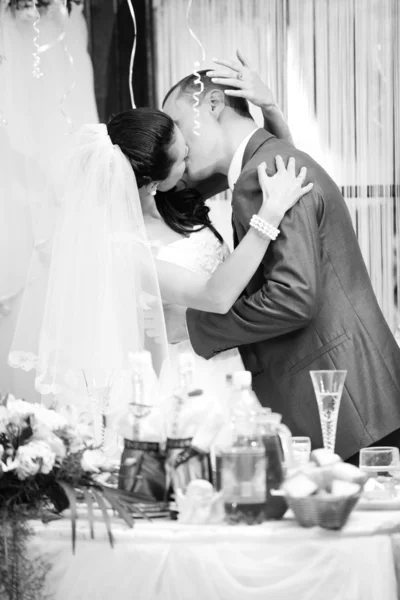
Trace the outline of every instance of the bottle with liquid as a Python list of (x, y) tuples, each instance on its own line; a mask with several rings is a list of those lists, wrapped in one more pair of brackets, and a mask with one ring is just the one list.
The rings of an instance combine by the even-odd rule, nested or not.
[(212, 471), (210, 453), (211, 446), (222, 425), (222, 416), (216, 408), (216, 404), (211, 398), (207, 398), (202, 390), (195, 385), (195, 358), (193, 353), (182, 353), (179, 358), (179, 387), (166, 403), (167, 411), (166, 415), (168, 466), (174, 491), (180, 489), (184, 494), (190, 481), (197, 479), (204, 479), (212, 483)]
[(222, 462), (222, 454), (232, 446), (233, 434), (233, 418), (236, 420), (242, 416), (246, 419), (248, 414), (252, 413), (257, 414), (262, 407), (258, 400), (252, 389), (252, 374), (248, 371), (238, 371), (226, 377), (226, 382), (231, 391), (230, 396), (230, 421), (225, 423), (216, 440), (214, 445), (215, 467), (215, 486), (217, 491), (222, 490), (222, 480), (221, 476)]
[(251, 390), (251, 376), (242, 374), (233, 378), (234, 388), (230, 430), (231, 435), (229, 448), (225, 447), (221, 451), (221, 485), (227, 522), (231, 524), (242, 523), (251, 525), (263, 522), (265, 518), (265, 502), (267, 491), (267, 464), (265, 448), (259, 430), (257, 419), (259, 404)]
[(165, 458), (162, 447), (163, 439), (163, 424), (158, 399), (157, 378), (154, 372), (150, 352), (144, 351), (130, 356), (131, 370), (131, 396), (127, 411), (120, 420), (118, 428), (124, 439), (124, 446), (121, 458), (118, 487), (137, 496), (138, 501), (163, 503), (166, 499), (166, 489)]
[[(229, 421), (225, 421), (218, 435), (212, 448), (213, 479), (213, 485), (218, 492), (222, 489), (221, 474), (221, 460), (222, 451), (230, 448), (232, 444), (232, 429), (230, 419)], [(232, 396), (233, 384), (232, 386), (233, 374), (228, 374), (225, 378), (225, 384), (228, 398)]]
[(286, 470), (292, 466), (291, 434), (288, 428), (281, 423), (281, 415), (277, 413), (273, 413), (268, 409), (263, 409), (257, 414), (258, 431), (261, 436), (266, 451), (267, 465), (267, 492), (265, 506), (265, 515), (267, 519), (281, 519), (287, 511), (287, 504), (284, 496), (279, 494), (280, 487), (286, 475)]
[(251, 412), (255, 413), (260, 411), (262, 407), (257, 397), (252, 388), (252, 375), (250, 371), (243, 371), (245, 370), (233, 373), (231, 382), (232, 390), (230, 406), (231, 415), (238, 417), (239, 414), (247, 415)]

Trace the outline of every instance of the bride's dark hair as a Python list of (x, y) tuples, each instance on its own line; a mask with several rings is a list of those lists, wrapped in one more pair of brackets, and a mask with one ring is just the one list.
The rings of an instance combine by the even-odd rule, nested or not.
[[(169, 176), (174, 160), (171, 156), (169, 151), (175, 135), (175, 125), (171, 118), (160, 110), (149, 108), (138, 108), (123, 112), (112, 117), (107, 126), (108, 132), (113, 144), (118, 145), (130, 162), (136, 176), (137, 184), (139, 188), (154, 181), (163, 181)], [(201, 195), (195, 190), (187, 188), (179, 190), (175, 188), (166, 192), (157, 192), (155, 199), (157, 208), (167, 225), (176, 232), (186, 236), (195, 230), (210, 229), (222, 243), (222, 238), (213, 226), (209, 217), (209, 209)]]

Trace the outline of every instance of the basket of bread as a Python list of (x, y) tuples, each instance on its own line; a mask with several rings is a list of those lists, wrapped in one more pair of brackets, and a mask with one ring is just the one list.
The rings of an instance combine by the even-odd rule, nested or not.
[(342, 462), (339, 456), (323, 449), (312, 451), (310, 463), (288, 476), (282, 485), (282, 490), (286, 498), (288, 506), (292, 511), (298, 523), (303, 527), (319, 526), (323, 528), (337, 530), (343, 527), (361, 495), (366, 479), (365, 474), (355, 466)]

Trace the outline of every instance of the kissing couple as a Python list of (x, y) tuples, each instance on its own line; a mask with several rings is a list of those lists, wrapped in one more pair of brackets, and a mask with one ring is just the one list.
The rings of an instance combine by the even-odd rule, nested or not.
[[(87, 125), (79, 132), (68, 167), (61, 214), (54, 240), (47, 296), (37, 355), (36, 388), (43, 393), (61, 394), (80, 386), (85, 372), (100, 380), (106, 372), (123, 372), (129, 353), (145, 349), (150, 350), (157, 373), (163, 373), (169, 356), (174, 367), (180, 349), (190, 344), (196, 354), (202, 381), (220, 391), (226, 373), (243, 367), (252, 372), (254, 390), (261, 404), (279, 413), (293, 434), (310, 436), (313, 447), (322, 447), (321, 427), (309, 370), (346, 369), (347, 374), (339, 415), (336, 450), (343, 459), (357, 462), (359, 449), (372, 444), (400, 446), (400, 351), (379, 307), (359, 247), (347, 206), (336, 184), (318, 163), (293, 145), (287, 125), (270, 92), (240, 52), (237, 61), (218, 60), (214, 71), (200, 71), (202, 86), (198, 111), (194, 111), (194, 94), (200, 91), (196, 77), (190, 74), (168, 90), (161, 111), (149, 108), (133, 109), (112, 117), (107, 125)], [(211, 221), (206, 199), (229, 187), (232, 192), (232, 223), (235, 249), (232, 254)], [(262, 108), (266, 128), (257, 127), (249, 110), (249, 102)]]

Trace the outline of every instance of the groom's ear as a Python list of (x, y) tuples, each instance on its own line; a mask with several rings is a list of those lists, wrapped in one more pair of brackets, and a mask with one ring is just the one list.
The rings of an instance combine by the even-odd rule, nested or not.
[(225, 101), (225, 97), (224, 92), (218, 89), (214, 89), (209, 92), (206, 97), (206, 100), (208, 100), (210, 106), (210, 110), (213, 116), (219, 121), (220, 116), (226, 105)]

